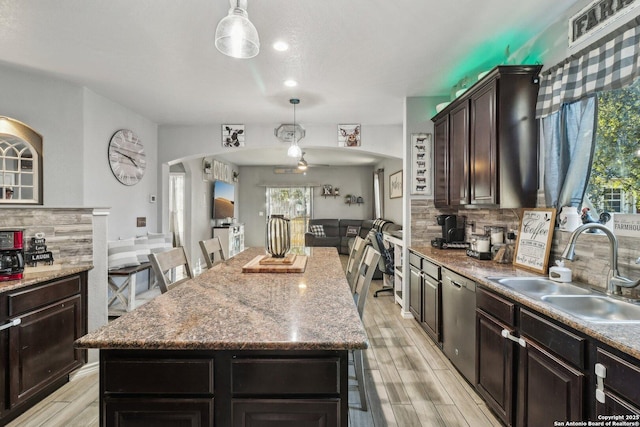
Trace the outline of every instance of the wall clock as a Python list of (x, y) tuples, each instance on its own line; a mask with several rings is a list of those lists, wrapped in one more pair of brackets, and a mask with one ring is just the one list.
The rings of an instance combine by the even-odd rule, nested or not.
[(111, 138), (108, 149), (108, 158), (111, 170), (116, 179), (123, 184), (129, 186), (137, 184), (142, 178), (146, 169), (146, 157), (143, 144), (135, 133), (131, 130), (121, 129), (116, 132)]

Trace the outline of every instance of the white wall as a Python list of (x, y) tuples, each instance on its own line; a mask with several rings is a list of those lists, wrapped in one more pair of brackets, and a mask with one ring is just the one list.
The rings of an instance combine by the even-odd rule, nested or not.
[[(341, 195), (352, 194), (361, 195), (365, 200), (365, 204), (347, 206), (343, 197), (322, 199), (318, 190), (314, 191), (314, 218), (347, 218), (364, 219), (373, 217), (373, 167), (351, 168), (311, 168), (306, 175), (274, 175), (272, 167), (239, 167), (240, 177), (236, 187), (236, 214), (238, 221), (245, 224), (245, 246), (263, 245), (265, 217), (259, 217), (258, 212), (265, 212), (265, 188), (257, 184), (271, 183), (288, 184), (312, 183), (318, 185), (330, 184), (339, 187)], [(201, 217), (202, 212), (209, 214), (210, 206), (202, 206), (202, 187), (199, 182), (202, 157), (208, 158), (228, 151), (221, 145), (221, 124), (215, 123), (207, 126), (160, 126), (158, 132), (158, 162), (164, 164), (184, 163), (186, 169), (192, 168), (191, 195), (187, 203), (193, 211), (190, 215), (192, 231), (186, 233), (185, 243), (191, 250), (191, 260), (197, 260), (197, 241), (210, 237), (210, 230), (203, 230), (210, 225), (206, 217)], [(394, 158), (399, 162), (393, 171), (401, 169), (401, 157), (404, 149), (401, 126), (387, 126), (363, 125), (363, 147), (348, 149), (375, 153)], [(244, 150), (249, 157), (253, 148), (273, 147), (273, 149), (286, 150), (287, 146), (275, 138), (273, 131), (280, 123), (271, 125), (257, 125), (245, 124), (246, 146)], [(336, 149), (337, 124), (324, 125), (305, 125), (306, 135), (301, 144), (305, 147), (325, 147)], [(397, 198), (391, 203), (386, 201), (398, 223), (402, 216), (398, 215)], [(166, 229), (168, 209), (162, 208), (162, 227)]]
[[(205, 126), (160, 126), (158, 135), (159, 145), (159, 163), (173, 163), (184, 159), (199, 158), (216, 155), (231, 150), (237, 151), (240, 149), (231, 149), (222, 147), (221, 140), (221, 123), (215, 123)], [(386, 156), (400, 158), (403, 149), (402, 132), (402, 125), (390, 126), (362, 125), (362, 147), (349, 147), (349, 152), (357, 151), (377, 153)], [(251, 156), (251, 149), (271, 147), (285, 151), (288, 145), (278, 141), (274, 134), (274, 129), (281, 123), (274, 123), (270, 125), (259, 125), (245, 124), (246, 146), (242, 150)], [(327, 125), (304, 125), (306, 130), (306, 136), (301, 142), (301, 147), (324, 147), (337, 148), (337, 123)]]
[[(84, 122), (84, 155), (82, 163), (84, 167), (84, 205), (89, 206), (110, 207), (108, 236), (110, 240), (144, 234), (148, 231), (158, 232), (157, 211), (157, 204), (149, 202), (149, 195), (158, 195), (157, 125), (148, 119), (112, 101), (85, 88), (83, 92)], [(140, 182), (133, 186), (126, 186), (117, 181), (111, 171), (107, 157), (107, 147), (112, 135), (119, 129), (129, 129), (134, 131), (144, 144), (147, 166), (145, 174)], [(146, 217), (146, 227), (136, 227), (136, 217)]]
[[(185, 171), (185, 215), (184, 246), (192, 263), (192, 267), (196, 267), (197, 259), (201, 259), (204, 265), (204, 259), (199, 246), (199, 241), (212, 238), (212, 222), (211, 218), (212, 210), (212, 201), (213, 179), (203, 176), (202, 163), (202, 158), (182, 161)], [(239, 186), (235, 184), (235, 200), (239, 199)], [(236, 165), (228, 164), (234, 172), (238, 170)], [(237, 219), (239, 210), (236, 207), (235, 216)]]
[(404, 177), (406, 177), (406, 170), (403, 170), (403, 159), (386, 159), (374, 166), (373, 170), (380, 169), (384, 169), (384, 181), (383, 185), (384, 193), (384, 213), (383, 217), (398, 224), (404, 224), (403, 217), (403, 202), (406, 196), (406, 191), (403, 191), (403, 197), (391, 199), (389, 196), (390, 192), (389, 178), (391, 174), (393, 174), (400, 170), (404, 172)]
[(32, 128), (43, 137), (43, 180), (44, 206), (83, 206), (83, 189), (85, 182), (83, 127), (83, 91), (81, 87), (55, 78), (6, 65), (0, 63), (0, 115), (17, 119)]

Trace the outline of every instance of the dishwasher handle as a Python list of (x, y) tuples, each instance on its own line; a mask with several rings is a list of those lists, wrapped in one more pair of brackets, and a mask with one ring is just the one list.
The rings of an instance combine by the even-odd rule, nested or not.
[(0, 327), (0, 331), (3, 330), (8, 329), (14, 326), (21, 324), (21, 318), (17, 318), (1, 326)]
[(464, 288), (466, 288), (465, 284), (457, 282), (453, 279), (451, 277), (447, 276), (448, 281), (454, 286), (459, 289)]

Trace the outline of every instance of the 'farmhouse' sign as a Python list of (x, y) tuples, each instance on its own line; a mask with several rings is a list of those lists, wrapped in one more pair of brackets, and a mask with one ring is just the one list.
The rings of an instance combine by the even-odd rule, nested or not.
[(569, 47), (582, 41), (595, 32), (605, 26), (610, 24), (635, 8), (640, 2), (640, 0), (596, 0), (569, 19)]

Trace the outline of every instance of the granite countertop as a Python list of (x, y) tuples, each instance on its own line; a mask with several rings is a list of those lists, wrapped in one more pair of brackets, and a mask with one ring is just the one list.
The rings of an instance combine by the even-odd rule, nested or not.
[(127, 349), (208, 350), (330, 350), (363, 349), (367, 347), (367, 336), (358, 314), (336, 248), (309, 248), (309, 256), (304, 273), (242, 273), (242, 266), (264, 252), (264, 248), (250, 248), (177, 287), (76, 341), (77, 348)]
[(487, 277), (526, 276), (542, 276), (531, 271), (515, 267), (511, 264), (501, 264), (491, 261), (481, 261), (467, 256), (464, 250), (442, 250), (427, 246), (414, 246), (409, 249), (418, 253), (438, 264), (469, 278), (486, 287), (540, 313), (636, 358), (640, 359), (640, 324), (618, 323), (600, 323), (590, 322), (571, 315), (555, 308), (551, 305), (542, 301), (528, 296), (488, 280)]
[(0, 292), (4, 292), (43, 282), (62, 277), (90, 270), (94, 267), (91, 265), (77, 265), (75, 266), (65, 266), (55, 270), (40, 271), (36, 272), (30, 271), (30, 268), (26, 267), (23, 279), (19, 280), (7, 281), (0, 282)]

